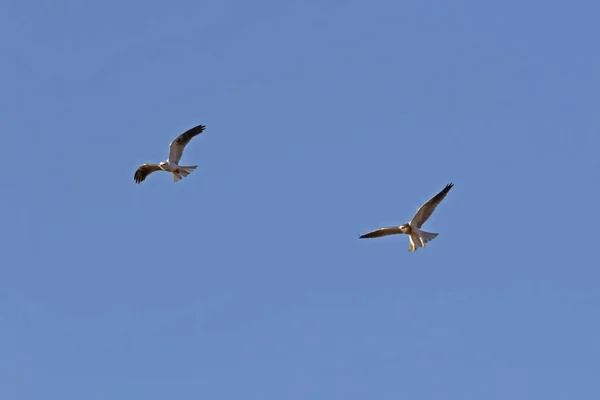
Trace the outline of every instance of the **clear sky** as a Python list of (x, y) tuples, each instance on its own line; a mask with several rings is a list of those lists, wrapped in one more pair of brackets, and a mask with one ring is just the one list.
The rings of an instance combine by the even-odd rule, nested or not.
[[(216, 0), (168, 2), (146, 1), (5, 1), (0, 4), (0, 127), (3, 156), (0, 220), (0, 399), (136, 399), (349, 399), (600, 399), (600, 263), (598, 253), (600, 150), (600, 54), (598, 50), (600, 4), (593, 1), (315, 1)], [(456, 185), (423, 228), (440, 235), (425, 248), (409, 254), (406, 235), (359, 241), (358, 236), (376, 228), (408, 222), (418, 207), (451, 181)], [(161, 171), (137, 186), (132, 175), (140, 163), (164, 161), (172, 138), (199, 123), (208, 128), (187, 146), (181, 163), (200, 167), (179, 183)]]

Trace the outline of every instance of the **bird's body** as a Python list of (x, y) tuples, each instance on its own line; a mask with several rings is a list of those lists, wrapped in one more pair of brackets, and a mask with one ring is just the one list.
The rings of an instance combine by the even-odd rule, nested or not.
[(143, 164), (137, 169), (134, 175), (134, 181), (139, 184), (150, 174), (157, 171), (172, 172), (174, 183), (187, 176), (197, 168), (197, 165), (191, 166), (179, 166), (178, 164), (182, 156), (185, 146), (190, 142), (192, 138), (198, 135), (204, 131), (205, 127), (204, 125), (199, 125), (181, 134), (170, 143), (170, 150), (168, 159), (157, 164)]
[(400, 234), (408, 234), (410, 243), (408, 250), (414, 252), (420, 247), (426, 247), (426, 243), (438, 236), (438, 233), (427, 232), (420, 229), (431, 215), (437, 206), (445, 197), (454, 184), (450, 183), (441, 191), (421, 206), (411, 221), (405, 224), (399, 226), (382, 228), (375, 230), (361, 236), (359, 238), (375, 238), (389, 235)]
[(160, 166), (161, 170), (169, 172), (175, 172), (179, 166), (175, 163), (172, 163), (167, 160), (160, 163), (159, 164), (159, 168)]
[(174, 162), (170, 162), (169, 160), (159, 163), (160, 169), (167, 172), (172, 172), (174, 181), (176, 182), (184, 177), (189, 175), (193, 170), (197, 168), (197, 166), (180, 166)]

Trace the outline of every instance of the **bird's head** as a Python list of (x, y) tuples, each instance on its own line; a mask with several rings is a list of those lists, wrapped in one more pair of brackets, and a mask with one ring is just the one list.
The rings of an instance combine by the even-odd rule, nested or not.
[(165, 161), (163, 161), (158, 164), (161, 169), (163, 169), (167, 166), (167, 162)]
[(406, 234), (410, 234), (412, 230), (412, 229), (409, 224), (404, 224), (399, 227), (402, 233)]

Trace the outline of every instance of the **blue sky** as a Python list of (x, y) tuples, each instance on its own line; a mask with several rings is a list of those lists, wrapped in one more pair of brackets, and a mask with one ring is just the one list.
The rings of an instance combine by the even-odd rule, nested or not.
[[(8, 1), (0, 4), (1, 91), (3, 167), (0, 215), (0, 398), (5, 399), (372, 399), (597, 399), (600, 395), (600, 271), (596, 249), (600, 166), (600, 56), (597, 50), (599, 5), (593, 1), (415, 2), (377, 1), (262, 1), (144, 2)], [(408, 222), (416, 208), (450, 182), (456, 185), (423, 228), (441, 234), (424, 249), (409, 254), (406, 236), (359, 241), (358, 236), (375, 228)], [(177, 185), (167, 173), (157, 173), (135, 186), (132, 175), (140, 163), (165, 160), (170, 140), (197, 123), (208, 126), (186, 149), (182, 162), (200, 167)]]

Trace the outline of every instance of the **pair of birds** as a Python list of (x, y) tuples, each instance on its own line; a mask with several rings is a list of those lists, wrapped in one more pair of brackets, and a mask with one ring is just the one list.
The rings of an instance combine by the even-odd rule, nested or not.
[[(426, 243), (438, 236), (438, 233), (432, 233), (421, 230), (422, 225), (429, 219), (436, 208), (446, 196), (454, 184), (450, 182), (446, 187), (422, 205), (417, 211), (415, 215), (410, 222), (398, 226), (381, 228), (362, 235), (360, 238), (376, 238), (389, 235), (402, 234), (408, 234), (410, 243), (408, 251), (414, 252), (420, 247), (426, 247)], [(205, 125), (198, 125), (186, 131), (174, 139), (169, 146), (170, 150), (168, 159), (157, 164), (146, 163), (140, 166), (136, 171), (134, 175), (134, 181), (138, 184), (145, 180), (148, 175), (157, 171), (172, 172), (174, 183), (187, 176), (197, 168), (197, 165), (189, 166), (180, 166), (179, 163), (182, 157), (185, 146), (196, 136), (205, 131)]]

